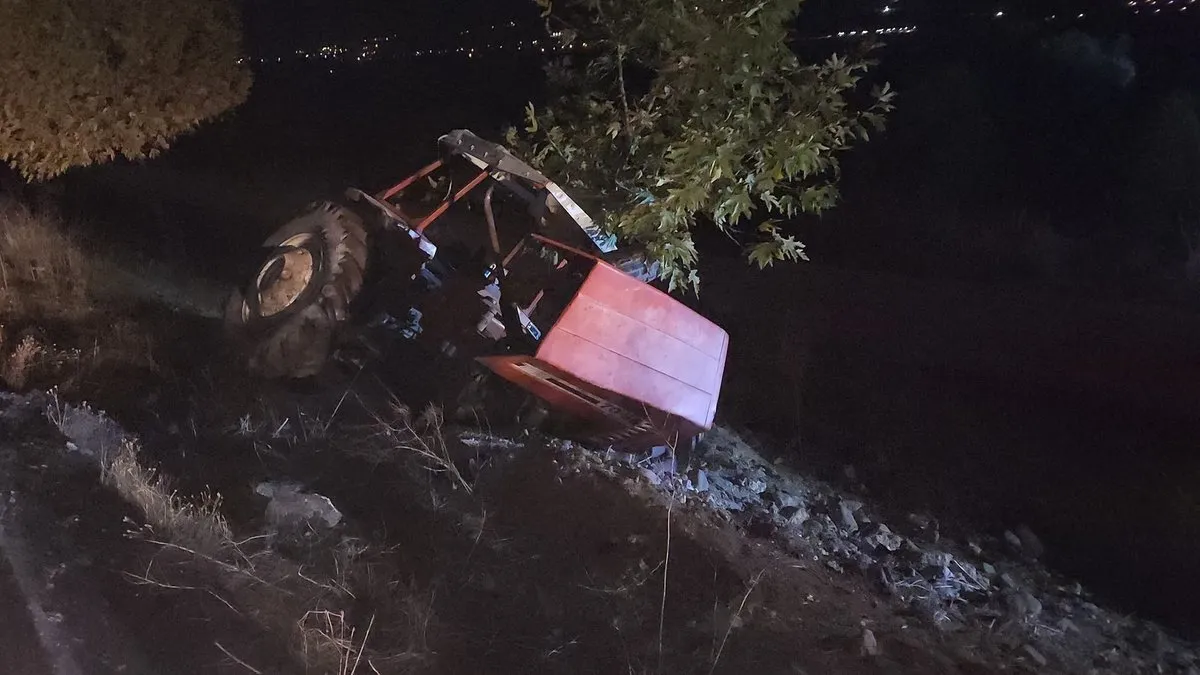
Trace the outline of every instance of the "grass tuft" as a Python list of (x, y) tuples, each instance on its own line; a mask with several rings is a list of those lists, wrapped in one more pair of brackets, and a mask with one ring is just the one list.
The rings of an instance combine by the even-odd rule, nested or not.
[(45, 351), (42, 345), (32, 335), (27, 335), (18, 342), (11, 352), (7, 351), (4, 327), (0, 325), (0, 382), (17, 391), (24, 389)]
[(9, 201), (0, 201), (0, 315), (18, 319), (45, 318), (73, 321), (84, 317), (93, 310), (90, 288), (95, 273), (92, 259), (85, 253), (82, 243), (68, 232), (61, 222), (52, 217), (33, 213), (28, 207)]
[(455, 488), (461, 488), (470, 495), (474, 488), (457, 466), (446, 438), (444, 414), (440, 407), (430, 404), (415, 419), (410, 408), (394, 398), (386, 415), (375, 414), (376, 430), (381, 442), (371, 444), (365, 449), (359, 449), (356, 453), (377, 464), (395, 462), (403, 458), (415, 458), (427, 472), (447, 476)]
[(102, 461), (101, 481), (141, 511), (147, 522), (167, 535), (173, 543), (212, 556), (233, 545), (233, 537), (229, 524), (220, 512), (221, 497), (215, 494), (203, 494), (194, 499), (184, 499), (173, 490), (167, 477), (143, 466), (139, 461), (136, 446), (127, 441), (115, 455)]

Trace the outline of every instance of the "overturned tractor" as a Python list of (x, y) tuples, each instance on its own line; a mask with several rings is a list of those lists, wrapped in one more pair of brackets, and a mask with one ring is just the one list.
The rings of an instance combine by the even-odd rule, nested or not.
[(579, 206), (560, 187), (500, 146), (459, 129), (440, 138), (441, 158), (374, 196), (352, 188), (341, 201), (317, 204), (266, 239), (267, 254), (246, 285), (231, 296), (226, 308), (226, 325), (244, 349), (251, 368), (269, 378), (303, 378), (318, 374), (349, 335), (372, 345), (370, 353), (381, 355), (406, 343), (423, 346), (437, 358), (479, 365), (478, 371), (461, 390), (458, 403), (488, 399), (480, 394), (496, 382), (523, 395), (522, 405), (508, 408), (526, 424), (551, 420), (556, 432), (588, 442), (635, 452), (659, 446), (685, 448), (713, 424), (726, 360), (728, 333), (647, 282), (653, 274), (639, 256), (622, 256)]

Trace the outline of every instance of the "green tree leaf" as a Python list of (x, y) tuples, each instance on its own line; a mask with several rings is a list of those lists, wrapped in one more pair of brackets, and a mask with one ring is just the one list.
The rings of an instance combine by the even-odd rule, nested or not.
[[(731, 235), (743, 235), (749, 262), (762, 268), (778, 261), (808, 260), (802, 243), (784, 231), (797, 223), (772, 223), (768, 230), (754, 228), (770, 215), (788, 219), (819, 214), (836, 205), (839, 155), (869, 139), (868, 129), (879, 132), (893, 106), (894, 93), (886, 83), (861, 91), (872, 66), (869, 45), (850, 54), (835, 54), (818, 63), (804, 63), (789, 49), (789, 34), (803, 0), (761, 0), (737, 3), (720, 0), (562, 0), (536, 0), (553, 22), (558, 20), (601, 51), (589, 64), (557, 62), (548, 70), (555, 93), (547, 110), (527, 109), (526, 130), (509, 143), (536, 163), (548, 175), (570, 177), (566, 184), (584, 186), (587, 198), (600, 204), (598, 223), (629, 245), (643, 249), (658, 262), (672, 289), (698, 289), (697, 255), (691, 234), (695, 227), (716, 227)], [(637, 88), (629, 87), (631, 68), (651, 76)]]

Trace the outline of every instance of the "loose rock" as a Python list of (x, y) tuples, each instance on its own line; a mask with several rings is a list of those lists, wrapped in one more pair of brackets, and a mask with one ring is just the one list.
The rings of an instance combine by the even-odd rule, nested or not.
[(264, 482), (255, 487), (257, 493), (270, 499), (266, 509), (267, 521), (277, 528), (300, 526), (310, 524), (333, 528), (341, 522), (342, 514), (326, 496), (303, 492), (300, 485), (288, 483)]
[(855, 532), (859, 529), (859, 525), (855, 517), (855, 513), (861, 508), (861, 503), (850, 500), (842, 500), (839, 505), (839, 523), (846, 531)]
[(905, 540), (894, 533), (884, 524), (880, 524), (875, 528), (874, 532), (864, 538), (864, 542), (873, 547), (883, 548), (891, 552), (899, 550)]
[(808, 510), (801, 506), (788, 506), (780, 509), (779, 514), (789, 526), (798, 526), (803, 525), (810, 517)]
[(1024, 647), (1024, 651), (1028, 654), (1030, 658), (1040, 666), (1045, 667), (1048, 663), (1047, 659), (1031, 645), (1027, 644)]
[(763, 493), (764, 499), (772, 502), (783, 508), (799, 506), (802, 502), (800, 498), (781, 490), (775, 489), (770, 489)]
[(864, 628), (862, 634), (862, 654), (874, 657), (880, 655), (880, 649), (876, 638), (873, 632), (869, 628)]
[(1023, 620), (1035, 618), (1041, 614), (1043, 607), (1041, 601), (1027, 591), (1019, 591), (1008, 596), (1010, 615), (1014, 620)]
[(93, 410), (87, 406), (77, 406), (68, 404), (62, 407), (60, 415), (50, 415), (56, 422), (61, 433), (71, 441), (69, 448), (95, 461), (116, 452), (127, 438), (126, 433), (117, 423), (103, 413)]
[(1040, 558), (1044, 553), (1044, 547), (1041, 541), (1031, 529), (1022, 523), (1018, 528), (1015, 534), (1020, 543), (1020, 547), (1026, 555), (1034, 559)]
[(1012, 531), (1006, 530), (1003, 535), (1006, 542), (1016, 551), (1020, 551), (1022, 547), (1021, 539), (1014, 533)]

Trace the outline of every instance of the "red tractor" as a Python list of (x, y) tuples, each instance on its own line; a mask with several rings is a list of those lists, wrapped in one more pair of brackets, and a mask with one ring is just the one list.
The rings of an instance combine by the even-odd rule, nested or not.
[[(540, 417), (556, 420), (556, 432), (590, 443), (635, 452), (661, 446), (686, 447), (713, 424), (728, 348), (728, 333), (649, 283), (646, 264), (635, 256), (619, 260), (613, 243), (560, 187), (502, 147), (459, 129), (440, 138), (441, 158), (375, 196), (351, 188), (340, 203), (322, 202), (277, 230), (263, 245), (270, 250), (247, 285), (231, 296), (226, 311), (227, 326), (245, 348), (251, 369), (271, 378), (304, 378), (320, 372), (346, 334), (391, 336), (391, 340), (425, 345), (436, 358), (481, 365), (470, 391), (489, 378), (521, 389)], [(374, 338), (376, 355), (391, 351)]]

